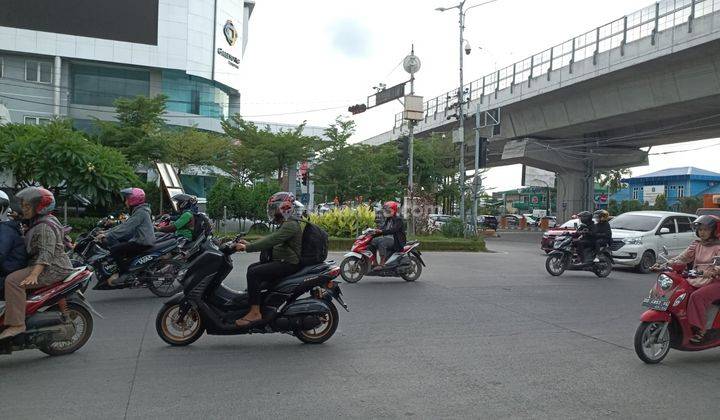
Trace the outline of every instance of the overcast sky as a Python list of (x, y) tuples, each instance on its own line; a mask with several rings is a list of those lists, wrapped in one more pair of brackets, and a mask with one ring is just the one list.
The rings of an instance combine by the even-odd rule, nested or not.
[[(456, 5), (458, 0), (310, 0), (258, 0), (250, 22), (249, 41), (243, 62), (242, 115), (251, 120), (297, 124), (305, 120), (311, 125), (326, 126), (339, 115), (347, 115), (348, 105), (364, 102), (380, 81), (390, 86), (409, 79), (400, 64), (414, 42), (416, 55), (422, 60), (422, 68), (416, 76), (416, 93), (430, 99), (458, 86), (458, 33), (457, 10), (436, 12), (435, 7)], [(471, 81), (651, 4), (649, 0), (500, 0), (495, 3), (473, 9), (467, 15), (465, 37), (473, 47), (472, 55), (465, 56), (465, 82)], [(653, 148), (653, 153), (702, 148), (695, 151), (650, 156), (650, 166), (633, 168), (633, 174), (638, 175), (669, 167), (694, 166), (720, 172), (717, 157), (720, 153), (719, 139)], [(353, 141), (359, 141), (392, 129), (395, 114), (401, 111), (401, 105), (396, 102), (383, 105), (356, 116), (357, 133)], [(518, 187), (521, 183), (519, 165), (491, 169), (484, 184), (489, 188), (500, 190)], [(483, 2), (468, 0), (467, 6)]]

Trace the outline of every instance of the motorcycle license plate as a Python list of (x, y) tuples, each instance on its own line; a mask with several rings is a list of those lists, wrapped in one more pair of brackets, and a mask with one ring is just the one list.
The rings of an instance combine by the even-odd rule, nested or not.
[(661, 311), (667, 311), (669, 304), (669, 300), (662, 298), (652, 298), (648, 297), (643, 300), (642, 305), (651, 309)]

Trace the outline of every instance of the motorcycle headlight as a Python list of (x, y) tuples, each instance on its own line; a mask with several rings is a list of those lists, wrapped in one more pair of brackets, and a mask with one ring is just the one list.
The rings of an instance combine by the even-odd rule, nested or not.
[(642, 237), (633, 237), (629, 238), (624, 238), (623, 241), (625, 244), (632, 245), (641, 245), (643, 244)]
[(674, 283), (672, 279), (666, 275), (665, 274), (661, 274), (657, 279), (657, 283), (661, 290), (666, 291), (673, 287)]

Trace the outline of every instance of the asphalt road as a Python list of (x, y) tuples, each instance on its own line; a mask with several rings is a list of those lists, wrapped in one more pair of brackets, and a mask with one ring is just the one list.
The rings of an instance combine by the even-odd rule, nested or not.
[[(367, 278), (354, 285), (342, 284), (351, 313), (340, 312), (340, 328), (331, 340), (320, 346), (304, 345), (289, 335), (204, 337), (187, 348), (170, 348), (155, 333), (154, 320), (162, 301), (143, 290), (93, 292), (88, 296), (106, 319), (96, 319), (95, 332), (90, 342), (74, 355), (54, 359), (34, 350), (0, 357), (0, 417), (9, 419), (62, 418), (464, 418), (719, 418), (720, 350), (688, 354), (672, 350), (662, 365), (646, 366), (635, 356), (631, 341), (642, 309), (640, 305), (655, 277), (619, 270), (602, 280), (589, 273), (570, 272), (556, 279), (545, 273), (537, 234), (507, 233), (488, 241), (491, 254), (426, 253), (428, 267), (419, 281), (411, 284), (398, 279)], [(228, 285), (244, 289), (243, 273), (250, 257), (241, 255)]]

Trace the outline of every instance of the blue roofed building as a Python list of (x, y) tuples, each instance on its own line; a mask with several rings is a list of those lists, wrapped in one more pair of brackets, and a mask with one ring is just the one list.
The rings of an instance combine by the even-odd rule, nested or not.
[(666, 198), (669, 208), (678, 207), (680, 198), (690, 196), (700, 196), (714, 192), (720, 193), (720, 173), (710, 171), (693, 167), (681, 167), (677, 168), (670, 168), (621, 180), (628, 184), (628, 188), (619, 191), (611, 198), (616, 201), (635, 200), (653, 205), (658, 195), (663, 194)]

